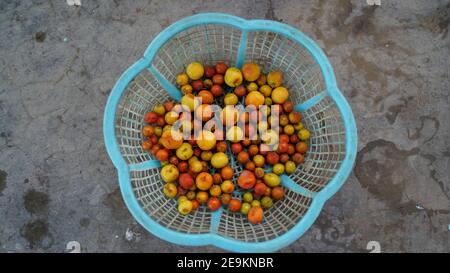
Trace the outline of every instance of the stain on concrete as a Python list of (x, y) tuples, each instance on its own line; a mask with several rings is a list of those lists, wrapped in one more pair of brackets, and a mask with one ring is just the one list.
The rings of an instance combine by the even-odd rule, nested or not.
[[(380, 38), (386, 39), (386, 36), (380, 35), (373, 21), (373, 20), (377, 6), (367, 6), (361, 9), (361, 15), (355, 16), (350, 20), (349, 20), (354, 10), (353, 6), (350, 0), (341, 0), (337, 1), (334, 1), (335, 5), (333, 9), (332, 16), (328, 17), (328, 27), (333, 28), (337, 31), (332, 36), (324, 34), (319, 26), (315, 27), (314, 31), (318, 39), (322, 40), (326, 48), (330, 50), (339, 45), (348, 42), (350, 37), (370, 36), (374, 36), (374, 40), (380, 40)], [(316, 16), (322, 16), (323, 12), (318, 11), (313, 11), (312, 16), (308, 18), (308, 22), (317, 21)]]
[(400, 45), (395, 42), (390, 40), (384, 41), (384, 39), (378, 39), (377, 42), (377, 46), (384, 46), (384, 48), (387, 54), (392, 57), (397, 57), (398, 53), (402, 53), (409, 57), (417, 55), (417, 51), (414, 48), (405, 46), (406, 45)]
[(23, 198), (24, 200), (24, 206), (26, 210), (32, 214), (39, 213), (43, 213), (48, 211), (48, 205), (50, 200), (48, 194), (38, 191), (34, 190), (36, 189), (32, 189), (27, 191)]
[(397, 104), (389, 106), (385, 115), (385, 116), (390, 125), (394, 124), (399, 114), (408, 108), (408, 104), (412, 99), (413, 101), (413, 97), (409, 96), (411, 97), (405, 98), (400, 98), (400, 100), (401, 102)]
[(368, 34), (372, 34), (375, 28), (375, 27), (372, 21), (375, 11), (376, 10), (378, 6), (374, 5), (375, 6), (368, 6), (363, 8), (362, 10), (362, 14), (353, 18), (353, 19), (349, 25), (352, 34), (355, 35), (363, 34), (367, 35)]
[(437, 159), (434, 155), (430, 154), (421, 154), (421, 156), (429, 161), (428, 170), (429, 168), (429, 177), (439, 186), (446, 198), (450, 201), (450, 197), (446, 194), (446, 183), (438, 178), (437, 176), (437, 172), (433, 165), (436, 161)]
[(6, 187), (6, 183), (7, 173), (5, 171), (1, 170), (0, 171), (0, 193), (2, 193)]
[(333, 36), (325, 35), (322, 30), (323, 28), (319, 26), (325, 12), (323, 8), (324, 2), (319, 3), (318, 9), (312, 9), (311, 14), (306, 21), (314, 25), (314, 32), (318, 40), (322, 40), (326, 49), (330, 50), (336, 46), (343, 43), (347, 40), (350, 31), (344, 31), (345, 27), (345, 22), (351, 14), (353, 10), (353, 6), (350, 0), (339, 0), (334, 2), (333, 12), (334, 16), (329, 17), (328, 22), (328, 27), (333, 28), (337, 30)]
[(40, 247), (46, 249), (52, 245), (53, 241), (52, 237), (49, 233), (48, 223), (41, 219), (36, 219), (38, 220), (31, 221), (27, 223), (21, 228), (20, 232), (21, 236), (27, 240), (31, 249), (39, 248)]
[(450, 157), (450, 147), (446, 147), (446, 150), (442, 151), (442, 153), (441, 154), (445, 157)]
[(389, 205), (396, 207), (402, 202), (404, 183), (406, 183), (408, 167), (407, 164), (407, 157), (418, 154), (419, 149), (415, 148), (409, 151), (400, 149), (393, 143), (382, 139), (378, 139), (367, 144), (358, 154), (354, 171), (357, 178), (361, 185), (365, 188), (378, 199), (385, 202)]
[(343, 29), (345, 26), (345, 21), (349, 18), (353, 11), (353, 5), (350, 0), (340, 0), (333, 2), (336, 4), (333, 8), (334, 11), (335, 9), (335, 18), (328, 21), (329, 26), (332, 26), (337, 28), (338, 29)]
[(410, 82), (414, 84), (419, 90), (422, 89), (423, 85), (424, 79), (419, 75), (412, 76), (406, 73), (399, 68), (394, 68), (396, 69), (383, 71), (387, 74), (397, 79), (403, 79), (403, 82)]
[(41, 43), (45, 41), (46, 37), (46, 33), (42, 31), (40, 31), (36, 33), (34, 37), (37, 42)]
[[(0, 135), (1, 138), (5, 138), (7, 139), (11, 137), (11, 132), (7, 131), (9, 132), (1, 132)], [(0, 100), (0, 104), (1, 106), (1, 101)], [(1, 110), (1, 107), (0, 108)]]
[(108, 194), (107, 195), (103, 202), (104, 204), (110, 208), (113, 216), (118, 219), (123, 219), (127, 217), (130, 217), (127, 209), (124, 202), (119, 188), (117, 186), (117, 188)]
[[(315, 24), (316, 23), (321, 19), (324, 14), (325, 10), (323, 7), (325, 0), (319, 0), (319, 2), (317, 5), (317, 6), (311, 8), (310, 14), (311, 14), (306, 20), (307, 23), (311, 23)], [(316, 28), (317, 30), (320, 28)]]
[(49, 177), (46, 175), (39, 174), (36, 176), (38, 181), (41, 186), (48, 186), (49, 184)]
[(432, 32), (438, 34), (442, 34), (443, 39), (447, 37), (449, 25), (450, 23), (450, 3), (448, 3), (444, 6), (438, 7), (437, 9), (430, 14), (424, 18), (422, 20), (422, 26), (423, 26)]
[(386, 118), (391, 125), (394, 124), (397, 118), (398, 114), (408, 107), (406, 102), (404, 103), (393, 105), (388, 108), (388, 112), (385, 115)]
[(430, 116), (421, 116), (420, 119), (420, 125), (419, 127), (414, 129), (414, 130), (407, 129), (407, 134), (409, 139), (413, 140), (417, 140), (421, 137), (425, 137), (422, 135), (426, 134), (425, 138), (422, 143), (426, 143), (432, 140), (435, 136), (439, 130), (440, 126), (440, 122), (439, 121), (436, 117)]
[(273, 5), (272, 0), (269, 0), (269, 6), (267, 10), (265, 15), (265, 19), (273, 20), (276, 21), (280, 21), (281, 23), (282, 19), (279, 19), (275, 14)]
[(356, 69), (355, 71), (361, 71), (364, 73), (364, 77), (366, 78), (368, 82), (379, 83), (383, 89), (385, 88), (387, 84), (387, 80), (383, 70), (379, 67), (373, 62), (367, 60), (361, 55), (356, 51), (352, 51), (350, 58), (351, 62), (355, 65)]
[(79, 221), (81, 227), (88, 227), (90, 224), (90, 219), (88, 218), (84, 218), (80, 219), (80, 223)]
[(135, 24), (136, 20), (135, 18), (127, 18), (122, 15), (113, 14), (110, 19), (114, 22), (119, 22), (127, 25), (131, 27), (132, 26)]

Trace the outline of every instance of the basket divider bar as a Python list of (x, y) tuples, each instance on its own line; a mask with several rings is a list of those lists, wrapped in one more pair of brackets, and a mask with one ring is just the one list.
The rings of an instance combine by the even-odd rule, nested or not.
[(294, 108), (295, 111), (302, 111), (306, 110), (310, 108), (321, 101), (321, 100), (327, 96), (327, 92), (325, 91), (323, 91), (302, 103), (295, 105)]
[(310, 191), (307, 189), (295, 183), (289, 176), (285, 175), (281, 175), (281, 179), (282, 185), (291, 190), (306, 197), (310, 198), (314, 198), (316, 194), (315, 192)]
[(222, 207), (219, 208), (219, 209), (213, 212), (211, 212), (211, 221), (210, 232), (213, 233), (217, 233), (218, 228), (220, 221), (220, 220), (222, 213)]
[(150, 160), (143, 162), (129, 165), (130, 172), (131, 171), (141, 171), (156, 168), (160, 167), (161, 165), (159, 160)]
[(242, 34), (241, 37), (238, 51), (237, 56), (236, 65), (239, 69), (242, 68), (243, 64), (245, 60), (245, 54), (247, 43), (248, 31), (246, 30), (242, 30)]
[(181, 97), (181, 93), (177, 87), (175, 86), (162, 75), (154, 66), (150, 66), (148, 69), (154, 76), (156, 79), (160, 84), (167, 92), (170, 97), (176, 101), (180, 101), (182, 96)]

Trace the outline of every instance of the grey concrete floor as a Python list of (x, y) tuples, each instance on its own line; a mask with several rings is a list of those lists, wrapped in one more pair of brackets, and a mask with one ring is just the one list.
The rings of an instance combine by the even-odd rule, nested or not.
[[(248, 18), (264, 18), (282, 21), (298, 28), (318, 42), (328, 55), (335, 71), (339, 86), (349, 101), (356, 117), (359, 133), (359, 153), (354, 171), (344, 186), (326, 205), (314, 225), (297, 241), (281, 251), (289, 252), (365, 252), (368, 241), (379, 241), (382, 252), (450, 252), (450, 218), (449, 67), (450, 38), (448, 33), (450, 1), (381, 1), (381, 6), (371, 9), (364, 0), (314, 1), (93, 1), (82, 0), (82, 7), (69, 7), (64, 0), (56, 1), (41, 0), (27, 1), (1, 0), (0, 8), (0, 252), (64, 252), (68, 241), (78, 241), (85, 252), (137, 252), (222, 251), (213, 247), (183, 247), (165, 242), (149, 234), (135, 222), (124, 206), (118, 189), (117, 174), (105, 151), (102, 130), (103, 110), (110, 90), (123, 71), (141, 56), (144, 50), (155, 35), (176, 20), (195, 13), (210, 11), (221, 11)], [(134, 234), (129, 241), (125, 236), (127, 229)]]

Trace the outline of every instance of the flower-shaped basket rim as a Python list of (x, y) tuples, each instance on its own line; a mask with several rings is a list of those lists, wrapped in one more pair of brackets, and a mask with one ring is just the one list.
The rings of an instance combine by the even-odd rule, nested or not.
[[(348, 103), (337, 87), (333, 70), (325, 54), (317, 44), (299, 30), (283, 23), (269, 20), (248, 20), (232, 15), (220, 13), (203, 13), (184, 18), (174, 23), (158, 34), (145, 51), (144, 56), (125, 71), (116, 83), (111, 92), (106, 105), (103, 124), (105, 145), (108, 153), (118, 172), (119, 183), (122, 195), (126, 205), (135, 219), (151, 233), (167, 241), (178, 244), (195, 246), (206, 245), (213, 245), (223, 249), (238, 252), (271, 252), (287, 246), (297, 239), (312, 225), (319, 214), (325, 202), (338, 191), (350, 174), (355, 160), (357, 149), (357, 132), (354, 116)], [(324, 93), (305, 102), (303, 106), (307, 107), (316, 103), (324, 96), (328, 96), (333, 100), (340, 112), (345, 130), (345, 157), (339, 169), (329, 183), (314, 196), (307, 212), (295, 226), (285, 233), (271, 240), (260, 242), (244, 242), (221, 236), (215, 233), (197, 234), (187, 234), (169, 229), (156, 222), (141, 208), (133, 192), (130, 180), (130, 171), (150, 168), (159, 166), (159, 161), (151, 160), (140, 164), (128, 165), (122, 155), (115, 134), (115, 114), (122, 95), (130, 81), (144, 69), (150, 67), (153, 60), (159, 49), (168, 41), (178, 33), (195, 25), (218, 24), (231, 26), (242, 31), (241, 39), (245, 39), (248, 31), (269, 31), (281, 34), (305, 47), (320, 67), (324, 80), (326, 89)], [(241, 40), (237, 58), (237, 67), (241, 66), (244, 59), (245, 45)], [(211, 224), (213, 229), (218, 224), (222, 209), (212, 213)], [(174, 98), (179, 98), (179, 92), (168, 87), (166, 91)], [(159, 74), (159, 82), (168, 81)], [(294, 182), (288, 180), (290, 186), (296, 187)]]

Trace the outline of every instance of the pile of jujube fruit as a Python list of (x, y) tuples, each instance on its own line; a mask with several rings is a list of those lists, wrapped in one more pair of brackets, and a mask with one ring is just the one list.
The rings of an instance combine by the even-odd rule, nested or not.
[[(183, 73), (177, 75), (176, 81), (183, 95), (180, 103), (169, 100), (162, 104), (157, 105), (145, 115), (145, 124), (142, 129), (142, 148), (155, 156), (163, 164), (159, 174), (164, 182), (163, 191), (168, 198), (178, 198), (178, 210), (180, 214), (186, 215), (194, 211), (201, 205), (206, 205), (210, 211), (217, 211), (222, 205), (230, 211), (247, 215), (249, 222), (253, 224), (261, 223), (264, 218), (264, 210), (270, 209), (275, 202), (283, 199), (285, 194), (280, 175), (294, 173), (298, 165), (304, 163), (304, 155), (309, 150), (308, 141), (311, 133), (303, 126), (301, 114), (294, 110), (294, 103), (289, 100), (289, 91), (282, 86), (283, 74), (279, 71), (272, 71), (264, 75), (257, 63), (247, 63), (240, 69), (228, 66), (223, 62), (219, 62), (213, 66), (205, 66), (195, 61), (188, 65)], [(235, 179), (235, 171), (231, 165), (232, 160), (239, 162), (243, 169)], [(220, 106), (221, 112), (213, 112), (213, 104)], [(253, 111), (241, 111), (237, 105), (249, 108)], [(215, 125), (208, 129), (203, 125), (209, 122)]]

